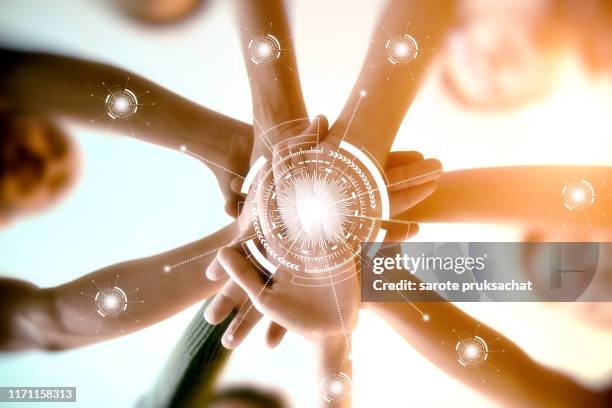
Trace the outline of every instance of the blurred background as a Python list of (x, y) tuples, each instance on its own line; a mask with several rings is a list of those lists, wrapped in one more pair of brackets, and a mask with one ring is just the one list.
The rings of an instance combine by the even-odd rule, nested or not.
[[(545, 17), (554, 2), (522, 1), (469, 1), (461, 7), (478, 22), (449, 37), (404, 122), (395, 143), (395, 149), (418, 150), (443, 162), (445, 170), (521, 164), (563, 164), (612, 165), (612, 82), (605, 51), (601, 58), (584, 58), (583, 40), (555, 27), (543, 34), (532, 31), (559, 22)], [(0, 233), (0, 273), (47, 286), (60, 284), (109, 264), (158, 253), (209, 234), (231, 221), (223, 212), (223, 199), (212, 174), (194, 158), (119, 135), (111, 136), (68, 122), (61, 124), (76, 140), (83, 160), (78, 184), (64, 201), (50, 211), (17, 222)], [(112, 2), (101, 0), (4, 0), (0, 6), (0, 46), (11, 48), (52, 52), (113, 64), (136, 73), (198, 103), (246, 122), (251, 122), (251, 100), (230, 1), (210, 1), (187, 20), (167, 26), (139, 24), (125, 16)], [(77, 386), (78, 407), (128, 406), (149, 390), (179, 337), (199, 306), (194, 306), (170, 319), (126, 337), (72, 351), (49, 354), (36, 352), (0, 355), (0, 386)], [(333, 120), (340, 111), (358, 73), (373, 32), (381, 2), (361, 0), (293, 1), (292, 16), (302, 84), (311, 115), (323, 113)], [(375, 316), (363, 311), (354, 338), (354, 375), (353, 394), (356, 407), (397, 406), (400, 402), (418, 406), (462, 405), (491, 406), (490, 402), (431, 365)], [(466, 304), (461, 307), (509, 337), (535, 359), (593, 386), (612, 380), (612, 331), (586, 323), (550, 304)], [(316, 407), (319, 396), (314, 354), (305, 340), (290, 334), (276, 351), (265, 348), (262, 326), (232, 356), (222, 383), (254, 382), (283, 391), (296, 408)], [(523, 232), (507, 226), (422, 224), (420, 240), (497, 241), (521, 239)], [(143, 108), (141, 116), (155, 126), (155, 107)], [(477, 50), (497, 53), (484, 62)], [(483, 377), (502, 375), (484, 367)], [(83, 89), (84, 98), (101, 90)], [(496, 33), (504, 39), (491, 45)]]

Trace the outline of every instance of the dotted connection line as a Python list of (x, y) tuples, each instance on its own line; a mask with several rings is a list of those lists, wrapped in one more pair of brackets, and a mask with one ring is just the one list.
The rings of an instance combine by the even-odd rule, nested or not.
[[(363, 98), (365, 97), (367, 93), (365, 90), (361, 90), (357, 101), (352, 112), (346, 127), (342, 136), (339, 142), (335, 152), (339, 153), (340, 149), (340, 145), (344, 140), (348, 134), (349, 130), (351, 126), (355, 116)], [(333, 168), (336, 158), (334, 155), (331, 163), (331, 167)], [(325, 173), (325, 180), (327, 180), (329, 173)]]
[[(333, 276), (330, 269), (328, 269), (328, 273), (336, 306), (336, 307), (344, 338), (346, 351), (350, 359), (351, 353), (351, 348), (346, 328), (342, 314), (333, 278)], [(290, 249), (292, 249), (294, 245), (297, 240), (297, 236), (296, 239), (291, 245)]]
[(442, 172), (443, 171), (440, 169), (432, 171), (416, 176), (415, 176), (395, 182), (391, 183), (386, 186), (387, 188), (395, 186), (401, 184), (410, 182), (436, 174), (442, 173)]
[(186, 153), (203, 161), (221, 169), (233, 175), (242, 179), (245, 179), (245, 177), (221, 165), (202, 156), (190, 150), (189, 150), (187, 146), (181, 146), (181, 151), (186, 152)]
[(351, 353), (351, 348), (348, 337), (343, 317), (341, 311), (340, 307), (333, 277), (330, 269), (328, 272), (332, 289), (332, 291), (336, 305), (337, 311), (341, 326), (345, 343), (345, 346), (347, 353), (350, 359)]
[(349, 215), (351, 214), (347, 215), (350, 217), (361, 218), (367, 219), (375, 221), (382, 221), (401, 224), (407, 225), (418, 224), (418, 223), (414, 221), (397, 219), (389, 218), (391, 219), (386, 219), (379, 217), (374, 217), (363, 215)]
[(272, 152), (273, 147), (274, 147), (270, 139), (269, 138), (268, 134), (256, 117), (253, 117), (253, 119), (256, 124), (260, 130), (261, 132), (260, 137), (262, 137), (266, 140), (264, 140), (264, 145), (267, 142), (268, 149)]
[(248, 236), (237, 239), (223, 246), (204, 252), (200, 254), (171, 265), (164, 266), (165, 271), (169, 272), (173, 269), (186, 264), (202, 258), (213, 253), (225, 248), (227, 248), (242, 242), (244, 242), (256, 237), (257, 235), (253, 234)]
[(365, 91), (361, 91), (358, 99), (355, 105), (344, 132), (340, 142), (344, 141), (344, 140), (348, 133), (354, 119), (357, 111), (360, 105), (363, 98), (365, 97), (366, 93)]

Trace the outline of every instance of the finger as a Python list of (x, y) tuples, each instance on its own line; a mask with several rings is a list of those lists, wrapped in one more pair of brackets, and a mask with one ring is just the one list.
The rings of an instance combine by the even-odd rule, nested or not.
[(238, 214), (237, 209), (237, 203), (233, 198), (225, 202), (224, 208), (224, 212), (229, 216), (233, 218), (236, 218)]
[(411, 223), (407, 232), (406, 237), (405, 235), (405, 240), (409, 240), (410, 239), (417, 235), (419, 232), (420, 228), (418, 223)]
[(384, 241), (385, 243), (401, 242), (405, 241), (413, 237), (418, 234), (419, 230), (419, 225), (415, 222), (411, 222), (407, 224), (402, 224), (390, 222), (384, 222), (383, 226), (387, 231)]
[(325, 115), (317, 115), (310, 124), (307, 129), (306, 132), (317, 136), (319, 143), (324, 139), (328, 132), (329, 125), (328, 120)]
[(394, 167), (400, 166), (414, 162), (423, 160), (424, 159), (423, 155), (419, 152), (415, 151), (394, 151), (389, 153), (386, 164), (387, 169)]
[(216, 281), (228, 277), (225, 271), (216, 256), (206, 269), (206, 278), (212, 281)]
[(262, 314), (254, 307), (250, 301), (246, 301), (242, 306), (226, 330), (221, 340), (224, 347), (228, 349), (233, 349), (239, 346), (256, 325), (262, 319)]
[(234, 177), (230, 182), (230, 190), (241, 197), (245, 196), (241, 193), (241, 189), (243, 184), (243, 179), (236, 177)]
[(256, 304), (263, 302), (267, 294), (268, 290), (263, 283), (259, 272), (253, 267), (252, 263), (236, 250), (232, 248), (224, 248), (219, 251), (217, 257), (222, 267), (232, 280), (242, 287), (252, 301)]
[(222, 322), (235, 310), (245, 303), (248, 298), (245, 292), (237, 284), (230, 280), (229, 279), (214, 297), (205, 311), (204, 316), (207, 322), (215, 325)]
[(437, 181), (430, 181), (430, 182), (414, 187), (393, 192), (389, 194), (391, 215), (393, 217), (413, 207), (431, 195), (437, 189)]
[(271, 321), (268, 327), (266, 335), (266, 340), (267, 344), (270, 348), (274, 348), (278, 346), (284, 337), (287, 331), (286, 329), (275, 322)]
[(244, 201), (244, 196), (232, 192), (231, 196), (226, 200), (224, 207), (224, 211), (230, 216), (234, 218), (238, 217), (240, 213), (240, 203)]
[(442, 172), (442, 165), (437, 159), (427, 159), (412, 163), (387, 169), (386, 173), (389, 183), (388, 187), (389, 191), (395, 191), (422, 184), (438, 179)]
[[(387, 232), (384, 239), (384, 242), (400, 242), (404, 241), (407, 235), (410, 228), (410, 224), (396, 224), (388, 223), (392, 225), (386, 227)], [(384, 222), (383, 225), (384, 227)]]

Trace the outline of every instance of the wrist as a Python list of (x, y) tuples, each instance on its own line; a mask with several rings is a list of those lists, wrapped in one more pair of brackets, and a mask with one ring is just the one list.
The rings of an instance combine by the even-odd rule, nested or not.
[(335, 336), (320, 339), (318, 343), (318, 379), (321, 389), (320, 388), (322, 406), (327, 407), (348, 407), (351, 403), (350, 396), (351, 392), (352, 362), (347, 346), (350, 341), (350, 337), (348, 340), (342, 336)]
[(261, 89), (255, 88), (252, 89), (253, 98), (254, 132), (257, 135), (266, 132), (267, 142), (273, 145), (281, 141), (287, 131), (292, 131), (294, 127), (302, 127), (301, 131), (308, 126), (308, 114), (298, 82), (294, 84), (290, 84), (291, 81), (286, 81), (284, 84), (274, 81), (275, 86), (266, 86)]
[(251, 156), (251, 164), (261, 156), (269, 158), (271, 157), (273, 149), (279, 143), (300, 135), (307, 129), (310, 122), (306, 119), (300, 120), (291, 120), (278, 123), (283, 123), (283, 126), (263, 128), (262, 123), (267, 121), (265, 119), (261, 121), (258, 119), (255, 120), (260, 122), (254, 124), (254, 139), (253, 148)]
[(332, 355), (338, 356), (339, 355), (345, 356), (349, 354), (351, 350), (349, 350), (351, 341), (350, 336), (346, 336), (342, 334), (318, 338), (312, 341), (318, 353), (323, 356)]
[(229, 137), (221, 137), (229, 141), (223, 151), (218, 153), (222, 158), (220, 159), (226, 161), (228, 157), (237, 159), (237, 160), (231, 160), (242, 165), (245, 169), (234, 169), (237, 170), (242, 170), (242, 175), (246, 175), (250, 155), (253, 149), (255, 148), (254, 131), (253, 127), (241, 121), (235, 121), (226, 132)]
[(215, 163), (226, 163), (247, 160), (253, 144), (253, 133), (250, 125), (241, 121), (202, 108), (186, 119), (184, 128), (178, 127), (178, 131), (174, 133), (176, 146), (183, 145), (191, 151)]

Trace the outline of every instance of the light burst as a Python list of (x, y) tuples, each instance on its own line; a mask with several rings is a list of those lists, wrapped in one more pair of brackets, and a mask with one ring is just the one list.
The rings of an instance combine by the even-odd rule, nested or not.
[(299, 247), (306, 247), (310, 248), (332, 246), (343, 241), (345, 233), (345, 226), (350, 215), (350, 194), (345, 185), (337, 179), (326, 180), (325, 174), (301, 174), (291, 183), (286, 184), (284, 189), (279, 192), (277, 200), (278, 207), (277, 209), (284, 223), (288, 240), (295, 243)]
[(104, 102), (105, 112), (90, 121), (92, 124), (105, 117), (111, 120), (110, 131), (117, 122), (123, 122), (127, 123), (131, 134), (135, 136), (135, 132), (131, 122), (131, 118), (136, 118), (147, 126), (151, 124), (140, 116), (141, 111), (141, 107), (148, 106), (155, 106), (155, 103), (142, 103), (139, 99), (143, 96), (149, 94), (149, 90), (138, 94), (127, 88), (130, 78), (128, 77), (123, 86), (117, 85), (108, 86), (104, 81), (102, 84), (108, 93), (104, 97), (91, 94), (91, 96)]

